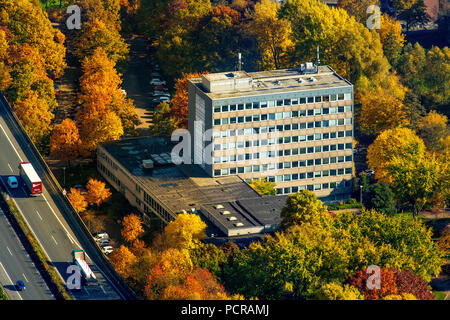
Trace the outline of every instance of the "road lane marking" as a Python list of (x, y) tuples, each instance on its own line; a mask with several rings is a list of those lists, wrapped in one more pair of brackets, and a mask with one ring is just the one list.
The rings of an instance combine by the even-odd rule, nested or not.
[(8, 162), (8, 167), (10, 168), (11, 172), (14, 172), (10, 164)]
[(44, 194), (42, 192), (42, 196), (52, 212), (57, 219), (58, 221), (66, 232), (66, 233), (69, 237), (69, 239), (74, 241), (78, 247), (79, 248), (81, 249), (81, 247), (76, 240), (71, 237), (68, 231), (63, 224), (51, 206)]
[(21, 157), (16, 149), (13, 144), (6, 132), (1, 124), (0, 123), (0, 127), (5, 135), (5, 136), (13, 148), (21, 162), (23, 162), (22, 158)]
[(25, 274), (24, 273), (22, 274), (24, 278), (26, 281), (27, 282), (29, 282)]
[(37, 209), (36, 212), (38, 216), (40, 219), (41, 220), (43, 220), (38, 211)]
[(54, 241), (56, 244), (57, 245), (58, 244), (54, 237), (52, 236), (54, 235), (51, 236)]
[[(0, 265), (6, 275), (6, 276), (13, 287), (14, 286), (15, 286), (5, 269), (1, 262), (0, 261)], [(23, 300), (22, 296), (16, 291), (11, 291), (14, 292), (19, 296), (20, 300)]]
[(6, 247), (11, 256), (13, 255), (9, 248), (10, 247)]

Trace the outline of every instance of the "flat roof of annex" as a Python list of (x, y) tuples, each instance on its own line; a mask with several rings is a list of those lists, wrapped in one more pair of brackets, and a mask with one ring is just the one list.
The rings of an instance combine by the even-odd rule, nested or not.
[(297, 68), (252, 72), (240, 71), (224, 72), (220, 73), (206, 74), (199, 78), (195, 78), (188, 80), (194, 85), (201, 90), (207, 96), (213, 100), (272, 94), (284, 93), (322, 89), (344, 87), (352, 87), (351, 83), (337, 74), (330, 66), (322, 65), (314, 72), (303, 73)]

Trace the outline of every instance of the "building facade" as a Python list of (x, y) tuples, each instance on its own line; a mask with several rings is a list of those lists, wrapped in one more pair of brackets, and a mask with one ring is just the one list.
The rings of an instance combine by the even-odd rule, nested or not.
[(324, 201), (329, 202), (347, 199), (351, 191), (353, 171), (353, 85), (341, 77), (328, 66), (316, 66), (308, 62), (299, 68), (248, 73), (244, 71), (210, 74), (204, 75), (200, 78), (192, 79), (188, 82), (189, 100), (189, 119), (188, 124), (191, 137), (191, 159), (198, 164), (212, 177), (238, 175), (247, 182), (263, 178), (276, 183), (278, 194), (290, 194), (306, 189), (313, 191)]

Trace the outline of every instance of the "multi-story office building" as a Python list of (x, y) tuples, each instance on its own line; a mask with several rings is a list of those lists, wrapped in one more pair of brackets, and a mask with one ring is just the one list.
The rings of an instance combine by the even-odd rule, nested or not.
[(353, 169), (353, 85), (341, 77), (329, 66), (316, 66), (311, 63), (305, 63), (300, 68), (248, 73), (244, 71), (229, 72), (204, 75), (200, 78), (191, 79), (188, 84), (189, 96), (189, 131), (191, 135), (191, 156), (193, 161), (198, 164), (212, 177), (238, 175), (246, 181), (263, 178), (276, 183), (278, 194), (288, 194), (307, 189), (315, 192), (318, 197), (325, 201), (334, 201), (349, 198)]

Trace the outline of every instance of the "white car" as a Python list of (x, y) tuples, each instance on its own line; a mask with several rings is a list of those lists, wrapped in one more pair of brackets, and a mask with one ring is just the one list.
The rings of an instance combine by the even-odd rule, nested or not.
[(159, 79), (155, 78), (153, 78), (150, 82), (151, 85), (166, 85), (166, 81), (163, 81)]
[(109, 240), (109, 235), (105, 232), (100, 233), (96, 234), (94, 238), (96, 241), (105, 240)]
[(156, 90), (153, 92), (154, 96), (165, 96), (170, 97), (170, 94), (167, 92)]
[(114, 251), (112, 250), (114, 250), (112, 246), (106, 246), (102, 248), (102, 249), (105, 254), (109, 254), (110, 253)]
[(7, 182), (10, 188), (14, 189), (18, 188), (18, 182), (16, 177), (12, 176), (10, 176), (9, 178), (8, 176)]
[(158, 96), (160, 97), (155, 97), (152, 101), (152, 102), (157, 103), (164, 102), (168, 103), (170, 102), (170, 98), (167, 96)]
[(101, 247), (108, 246), (110, 245), (110, 240), (105, 240), (107, 239), (103, 240), (98, 241), (98, 242)]

